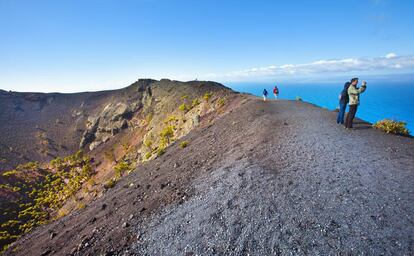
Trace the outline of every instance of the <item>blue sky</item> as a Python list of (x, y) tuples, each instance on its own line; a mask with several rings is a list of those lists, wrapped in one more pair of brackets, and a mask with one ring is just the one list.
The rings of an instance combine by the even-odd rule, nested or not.
[(314, 79), (321, 80), (331, 77), (362, 75), (390, 75), (414, 73), (414, 17), (414, 0), (339, 0), (290, 1), (168, 0), (148, 0), (122, 1), (96, 0), (46, 1), (0, 0), (0, 89), (21, 91), (51, 91), (68, 92), (117, 88), (125, 86), (140, 78), (168, 78), (181, 80), (206, 79), (222, 82), (283, 80), (290, 81)]

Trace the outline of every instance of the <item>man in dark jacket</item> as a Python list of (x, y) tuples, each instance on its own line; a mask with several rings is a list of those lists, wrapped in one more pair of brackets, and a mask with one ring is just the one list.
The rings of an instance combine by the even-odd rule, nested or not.
[(346, 107), (349, 101), (348, 89), (353, 79), (355, 79), (354, 77), (351, 81), (351, 82), (346, 82), (344, 85), (344, 87), (339, 97), (339, 111), (337, 117), (337, 123), (340, 124), (344, 124), (344, 119), (345, 115)]
[(265, 102), (268, 94), (268, 93), (266, 89), (264, 89), (263, 92), (263, 98)]

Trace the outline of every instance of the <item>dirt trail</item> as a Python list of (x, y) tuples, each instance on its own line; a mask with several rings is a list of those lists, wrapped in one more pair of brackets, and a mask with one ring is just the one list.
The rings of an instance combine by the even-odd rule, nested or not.
[(264, 101), (251, 97), (238, 108), (212, 124), (197, 129), (186, 136), (189, 146), (183, 150), (176, 145), (168, 149), (166, 154), (142, 167), (102, 198), (78, 213), (41, 228), (21, 239), (8, 253), (19, 255), (57, 254), (94, 255), (101, 253), (108, 255), (332, 255), (412, 255), (414, 248), (414, 139), (390, 135), (371, 129), (369, 125), (361, 121), (355, 125), (357, 130), (348, 131), (335, 123), (335, 113), (302, 102), (292, 101)]

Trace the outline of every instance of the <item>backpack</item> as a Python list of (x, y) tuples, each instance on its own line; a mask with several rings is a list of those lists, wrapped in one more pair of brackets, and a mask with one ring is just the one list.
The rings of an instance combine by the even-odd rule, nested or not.
[(273, 91), (274, 94), (278, 94), (279, 92), (278, 93), (278, 88), (276, 86)]
[(340, 101), (343, 102), (347, 103), (349, 102), (349, 98), (348, 89), (351, 83), (350, 82), (346, 82), (344, 86), (344, 88), (341, 92), (340, 97)]

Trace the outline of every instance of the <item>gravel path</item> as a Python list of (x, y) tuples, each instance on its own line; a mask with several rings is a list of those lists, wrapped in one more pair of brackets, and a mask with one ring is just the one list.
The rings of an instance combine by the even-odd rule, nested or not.
[(183, 203), (171, 205), (136, 227), (135, 231), (140, 237), (129, 252), (147, 255), (213, 255), (217, 254), (238, 255), (412, 255), (414, 248), (414, 143), (412, 139), (384, 134), (370, 128), (368, 124), (360, 122), (356, 126), (358, 130), (348, 131), (335, 124), (335, 114), (305, 103), (282, 101), (263, 102), (255, 100), (246, 104), (238, 111), (229, 115), (221, 122), (208, 128), (205, 146), (210, 151), (216, 150), (219, 144), (221, 158), (211, 166), (213, 170), (209, 175), (196, 178), (192, 184), (196, 195)]
[(256, 97), (242, 96), (232, 111), (212, 123), (205, 117), (200, 126), (182, 139), (189, 142), (188, 147), (181, 149), (178, 142), (168, 148), (164, 155), (139, 167), (137, 171), (122, 180), (102, 197), (82, 210), (39, 228), (18, 240), (6, 254), (15, 255), (379, 255), (414, 255), (414, 142), (412, 138), (389, 135), (373, 129), (362, 121), (355, 125), (356, 129), (349, 131), (335, 124), (337, 114), (299, 101), (262, 101)]

